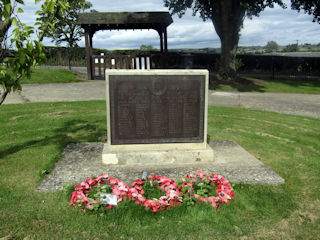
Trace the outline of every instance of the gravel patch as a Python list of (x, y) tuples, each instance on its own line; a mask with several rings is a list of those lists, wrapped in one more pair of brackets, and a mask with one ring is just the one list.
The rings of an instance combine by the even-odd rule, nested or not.
[(167, 176), (175, 180), (197, 170), (212, 172), (223, 176), (230, 181), (236, 183), (261, 184), (270, 184), (275, 185), (284, 183), (284, 180), (278, 175), (234, 142), (230, 141), (214, 141), (209, 144), (214, 150), (215, 157), (213, 163), (175, 165), (141, 166), (136, 167), (123, 165), (102, 165), (102, 158), (103, 143), (78, 143), (70, 144), (64, 149), (62, 158), (38, 187), (37, 190), (42, 191), (58, 190), (62, 189), (65, 184), (70, 183), (75, 185), (85, 180), (90, 177), (94, 177), (106, 172), (110, 176), (118, 178), (128, 184), (136, 179), (141, 178), (143, 171), (147, 171), (148, 174), (154, 174)]

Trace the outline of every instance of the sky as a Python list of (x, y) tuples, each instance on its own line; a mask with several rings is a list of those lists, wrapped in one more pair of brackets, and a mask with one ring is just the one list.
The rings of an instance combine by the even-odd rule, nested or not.
[[(290, 9), (290, 1), (284, 0), (289, 8), (283, 9), (277, 6), (274, 8), (268, 8), (261, 13), (260, 17), (255, 17), (251, 20), (245, 19), (240, 37), (239, 46), (264, 46), (271, 40), (275, 41), (280, 45), (286, 45), (296, 43), (302, 44), (307, 43), (316, 44), (320, 43), (320, 24), (311, 22), (313, 17), (307, 14)], [(192, 11), (188, 11), (181, 19), (173, 15), (173, 22), (168, 28), (168, 48), (174, 49), (181, 48), (205, 48), (210, 47), (215, 48), (220, 47), (220, 41), (215, 31), (211, 21), (203, 22), (199, 16), (192, 16)], [(100, 31), (96, 33), (93, 38), (93, 45), (95, 48), (110, 49), (138, 49), (142, 44), (149, 45), (159, 48), (159, 36), (157, 32), (153, 30), (118, 31), (114, 30), (112, 31)], [(92, 8), (100, 12), (147, 11), (168, 11), (168, 8), (164, 7), (163, 0), (98, 0), (89, 0), (93, 6)], [(32, 25), (35, 20), (35, 12), (40, 6), (40, 4), (35, 5), (33, 0), (25, 0), (24, 13), (20, 16), (21, 20), (28, 25)], [(48, 38), (44, 42), (45, 45), (55, 45)], [(85, 46), (84, 39), (77, 43), (80, 46)]]

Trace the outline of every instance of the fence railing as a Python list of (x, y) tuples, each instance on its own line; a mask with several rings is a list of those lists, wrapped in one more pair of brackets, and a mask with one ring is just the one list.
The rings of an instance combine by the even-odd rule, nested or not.
[(147, 55), (132, 56), (130, 55), (93, 55), (92, 58), (92, 71), (93, 79), (105, 79), (105, 70), (108, 69), (133, 69), (150, 70), (151, 68), (151, 57)]

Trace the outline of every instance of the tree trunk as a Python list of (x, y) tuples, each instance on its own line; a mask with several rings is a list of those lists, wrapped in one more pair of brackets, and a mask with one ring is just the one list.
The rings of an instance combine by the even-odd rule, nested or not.
[(68, 54), (68, 63), (69, 69), (71, 72), (71, 48), (73, 48), (69, 46), (67, 50)]
[(240, 1), (236, 0), (220, 0), (215, 2), (214, 11), (211, 18), (216, 31), (220, 39), (221, 43), (221, 55), (217, 70), (218, 78), (229, 81), (236, 80), (237, 76), (236, 67), (236, 55), (239, 39), (239, 33), (242, 26), (246, 11), (244, 7), (240, 5)]
[(2, 105), (6, 98), (8, 94), (8, 91), (4, 90), (3, 91), (2, 93), (0, 88), (0, 107)]

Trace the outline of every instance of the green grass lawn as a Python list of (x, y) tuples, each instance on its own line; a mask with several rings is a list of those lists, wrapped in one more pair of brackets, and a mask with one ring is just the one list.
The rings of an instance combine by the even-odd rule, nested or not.
[(320, 79), (274, 79), (276, 80), (268, 79), (262, 79), (252, 78), (246, 77), (245, 79), (249, 81), (245, 84), (241, 83), (235, 85), (235, 84), (229, 85), (231, 84), (216, 84), (210, 87), (210, 89), (226, 91), (254, 92), (268, 92), (287, 93), (291, 93), (314, 94), (320, 94)]
[(29, 84), (34, 83), (38, 84), (53, 83), (61, 83), (80, 82), (85, 80), (86, 76), (87, 75), (80, 73), (66, 70), (50, 69), (41, 68), (37, 68), (32, 70), (32, 74), (30, 79), (25, 78), (21, 80), (22, 85), (23, 84)]
[(103, 215), (83, 212), (68, 205), (68, 199), (63, 191), (47, 192), (36, 192), (36, 188), (43, 178), (43, 171), (51, 169), (60, 158), (63, 148), (71, 142), (101, 141), (102, 136), (106, 134), (105, 101), (90, 101), (88, 102), (56, 103), (32, 103), (17, 105), (5, 105), (0, 108), (0, 236), (9, 239), (63, 239), (318, 239), (320, 231), (320, 119), (235, 108), (209, 107), (208, 132), (212, 139), (228, 139), (238, 143), (285, 179), (286, 184), (278, 186), (271, 186), (236, 184), (235, 189), (236, 199), (218, 211), (205, 205), (187, 208), (178, 207), (169, 211), (153, 214), (132, 203), (127, 203)]
[[(215, 84), (209, 87), (210, 89), (226, 91), (254, 92), (268, 92), (291, 93), (318, 94), (320, 94), (320, 79), (289, 79), (285, 80), (279, 79), (274, 80), (268, 79), (262, 79), (250, 78), (246, 77), (247, 83), (231, 84)], [(32, 74), (31, 79), (22, 79), (21, 82), (23, 84), (28, 84), (35, 83), (39, 84), (52, 83), (65, 83), (78, 82), (85, 81), (87, 78), (86, 74), (70, 71), (65, 70), (49, 69), (39, 68), (41, 69), (34, 69)]]

